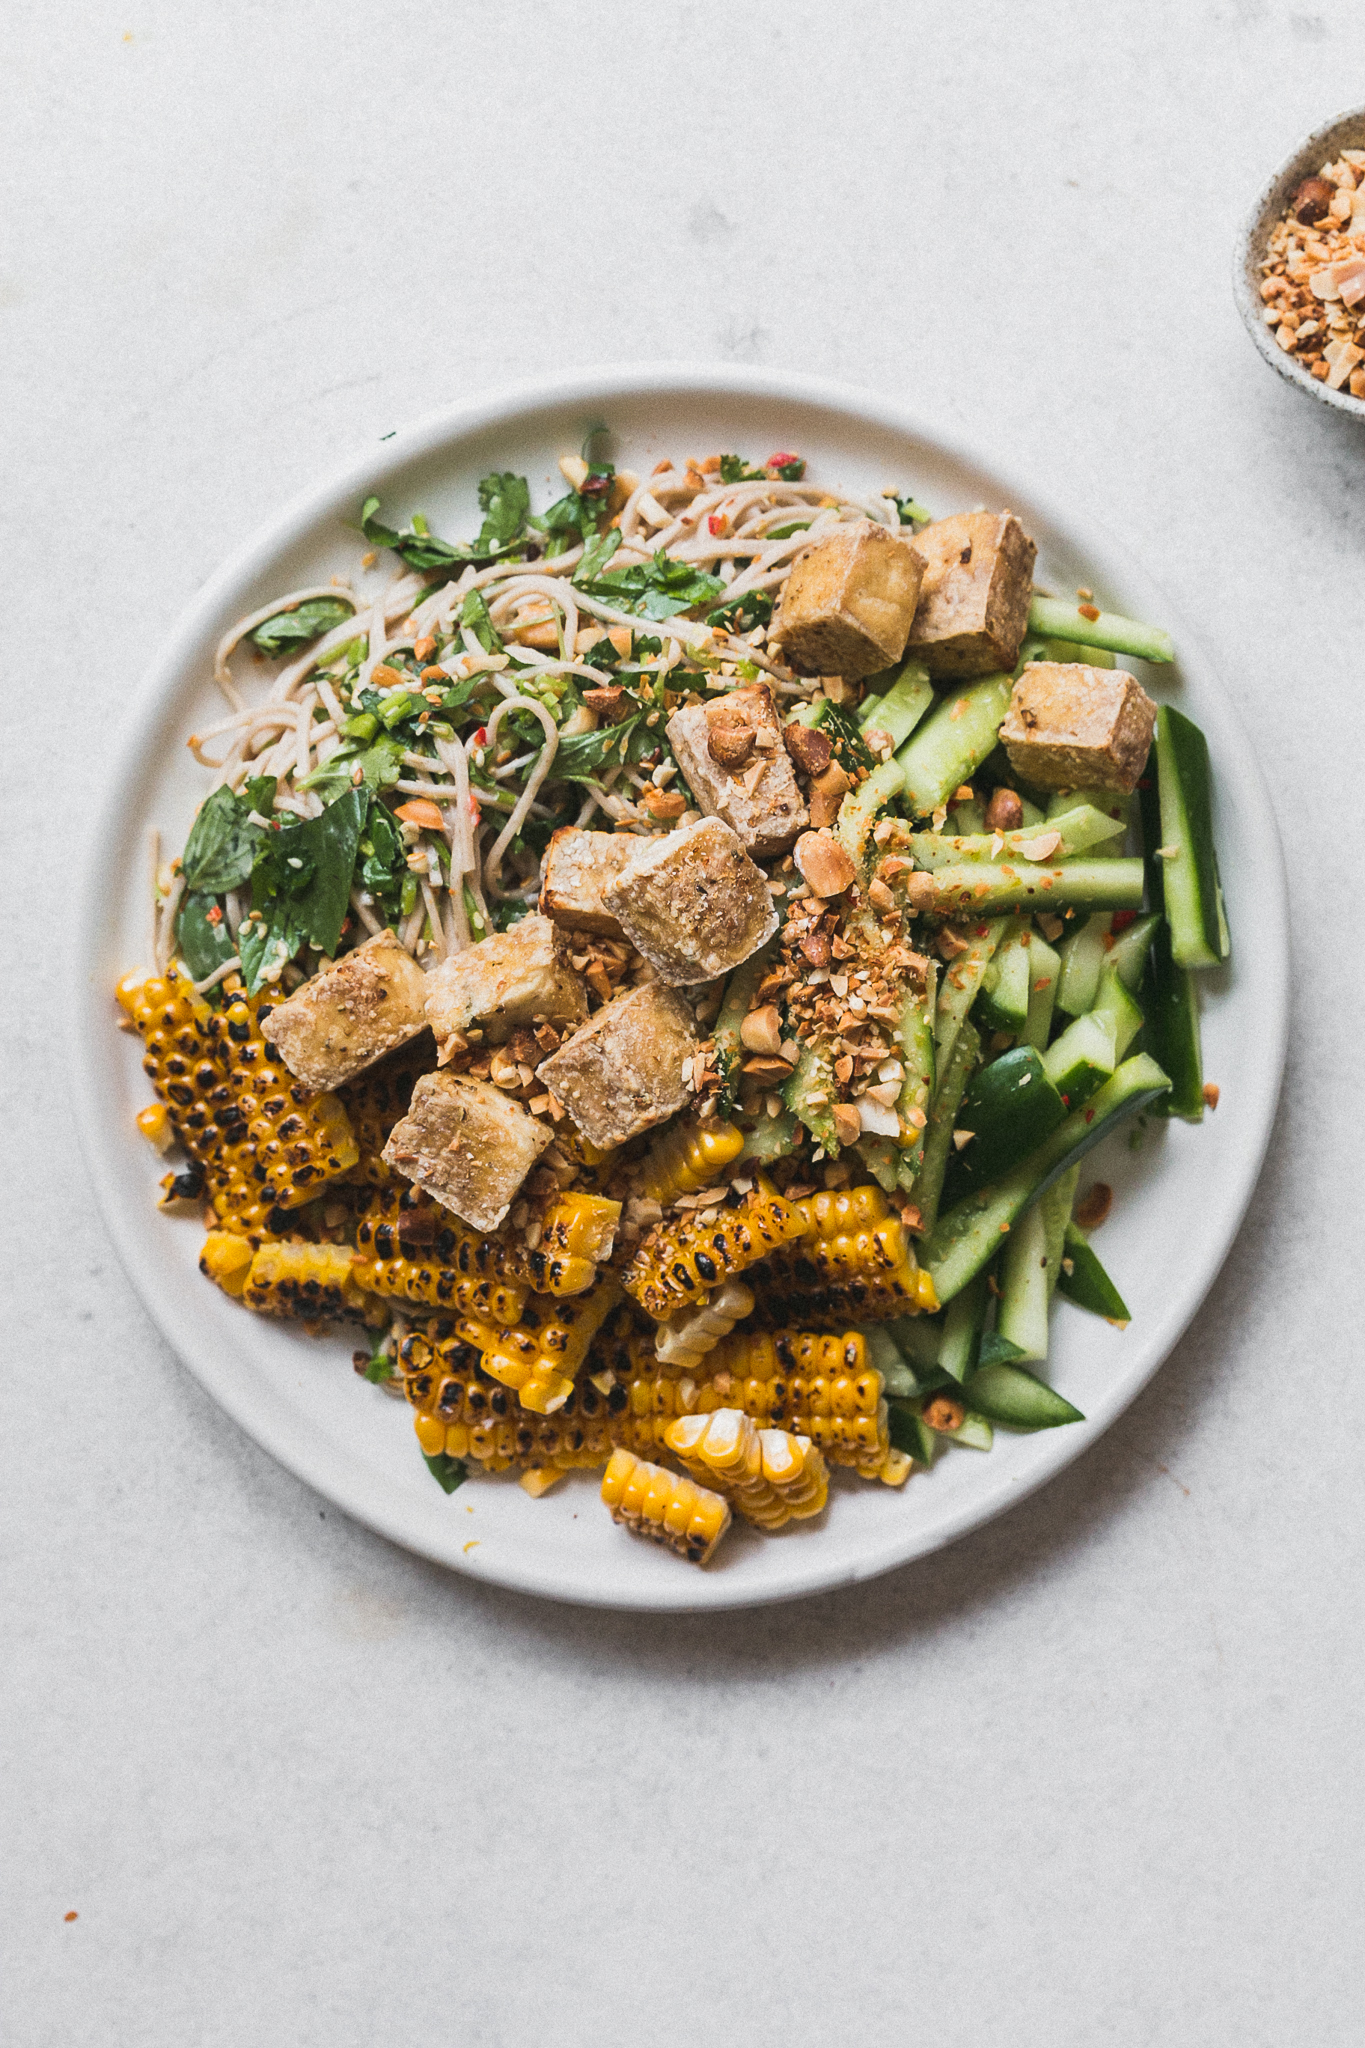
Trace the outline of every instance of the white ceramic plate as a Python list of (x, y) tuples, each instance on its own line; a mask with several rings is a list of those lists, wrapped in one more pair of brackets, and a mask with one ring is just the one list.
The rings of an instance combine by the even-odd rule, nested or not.
[[(1225, 693), (1163, 598), (1108, 543), (877, 398), (812, 380), (744, 369), (659, 367), (586, 373), (446, 411), (370, 450), (293, 505), (204, 588), (150, 672), (92, 842), (81, 910), (74, 1060), (80, 1124), (106, 1219), (127, 1268), (167, 1338), (226, 1411), (280, 1462), (348, 1513), (415, 1551), (484, 1580), (581, 1603), (662, 1610), (726, 1607), (782, 1599), (862, 1580), (940, 1547), (1016, 1502), (1082, 1453), (1131, 1401), (1179, 1338), (1222, 1263), (1248, 1203), (1272, 1125), (1286, 1041), (1287, 941), (1283, 867), (1262, 777)], [(158, 1214), (153, 1197), (162, 1166), (133, 1127), (148, 1094), (135, 1039), (116, 1030), (112, 990), (119, 974), (149, 961), (146, 837), (153, 823), (178, 848), (207, 782), (184, 748), (185, 736), (221, 708), (210, 679), (213, 645), (230, 621), (278, 593), (355, 567), (358, 543), (350, 525), (367, 490), (380, 492), (387, 516), (424, 510), (439, 533), (472, 532), (476, 479), (494, 467), (527, 473), (538, 507), (562, 489), (555, 465), (598, 419), (612, 427), (619, 464), (646, 471), (661, 457), (733, 449), (760, 460), (776, 447), (799, 448), (815, 477), (862, 490), (906, 486), (939, 514), (984, 504), (1014, 508), (1039, 543), (1038, 581), (1061, 592), (1089, 584), (1108, 607), (1170, 626), (1182, 661), (1143, 679), (1187, 708), (1207, 732), (1214, 762), (1218, 831), (1235, 951), (1231, 966), (1202, 978), (1206, 1073), (1223, 1088), (1220, 1109), (1199, 1128), (1153, 1121), (1136, 1155), (1120, 1135), (1090, 1161), (1118, 1194), (1101, 1251), (1134, 1315), (1124, 1334), (1062, 1302), (1049, 1377), (1090, 1419), (1037, 1436), (1000, 1435), (988, 1456), (956, 1448), (898, 1492), (837, 1478), (827, 1516), (769, 1539), (740, 1530), (703, 1572), (618, 1531), (597, 1502), (595, 1478), (579, 1474), (538, 1502), (510, 1480), (472, 1482), (447, 1498), (417, 1455), (409, 1411), (354, 1377), (350, 1335), (318, 1339), (251, 1317), (198, 1275), (199, 1227)]]

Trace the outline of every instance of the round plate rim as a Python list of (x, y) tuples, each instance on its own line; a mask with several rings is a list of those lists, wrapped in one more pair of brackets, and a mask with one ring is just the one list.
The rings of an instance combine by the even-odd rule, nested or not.
[[(505, 384), (472, 400), (440, 408), (353, 456), (295, 497), (227, 558), (186, 607), (141, 680), (97, 805), (83, 860), (69, 1005), (68, 1056), (79, 1139), (106, 1226), (130, 1280), (167, 1342), (226, 1413), (282, 1466), (359, 1522), (419, 1555), (482, 1582), (574, 1604), (642, 1612), (714, 1611), (791, 1600), (861, 1582), (942, 1548), (1026, 1498), (1086, 1451), (1146, 1386), (1198, 1311), (1240, 1228), (1262, 1167), (1278, 1105), (1288, 1031), (1288, 916), (1283, 855), (1264, 778), (1234, 706), (1192, 630), (1139, 566), (1086, 512), (1084, 534), (1042, 491), (1017, 484), (992, 457), (878, 394), (833, 380), (788, 371), (678, 361), (609, 365)], [(928, 1528), (888, 1537), (852, 1562), (822, 1564), (815, 1545), (803, 1576), (774, 1588), (679, 1569), (676, 1585), (591, 1587), (519, 1565), (515, 1556), (475, 1561), (450, 1553), (412, 1529), (366, 1470), (348, 1465), (339, 1475), (334, 1457), (265, 1425), (225, 1359), (181, 1316), (159, 1274), (145, 1267), (123, 1215), (115, 1128), (103, 1099), (95, 1044), (110, 1028), (109, 993), (94, 976), (102, 898), (108, 886), (99, 851), (115, 839), (125, 789), (143, 774), (165, 694), (177, 684), (189, 654), (236, 585), (249, 583), (344, 494), (381, 487), (388, 475), (453, 443), (533, 411), (575, 405), (605, 408), (616, 400), (687, 395), (811, 405), (887, 432), (915, 437), (949, 461), (987, 474), (1008, 502), (1028, 506), (1057, 538), (1086, 555), (1172, 629), (1182, 650), (1181, 664), (1221, 706), (1226, 722), (1219, 770), (1259, 797), (1265, 870), (1259, 879), (1257, 944), (1263, 963), (1274, 956), (1260, 1021), (1267, 1077), (1256, 1105), (1258, 1130), (1238, 1157), (1231, 1200), (1225, 1198), (1218, 1228), (1201, 1246), (1198, 1270), (1148, 1343), (1144, 1365), (1127, 1370), (1115, 1392), (1083, 1424), (1055, 1433), (1036, 1469), (1021, 1478), (989, 1484)]]

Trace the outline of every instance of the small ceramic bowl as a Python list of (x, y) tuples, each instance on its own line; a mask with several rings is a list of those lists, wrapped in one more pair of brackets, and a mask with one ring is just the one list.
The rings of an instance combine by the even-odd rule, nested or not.
[(1264, 319), (1265, 308), (1258, 291), (1263, 278), (1259, 266), (1267, 254), (1270, 237), (1300, 182), (1319, 172), (1323, 164), (1337, 158), (1343, 148), (1365, 148), (1365, 112), (1364, 108), (1340, 115), (1308, 136), (1272, 177), (1256, 201), (1239, 236), (1234, 263), (1234, 293), (1240, 313), (1261, 356), (1279, 374), (1314, 398), (1358, 419), (1365, 419), (1365, 401), (1316, 380), (1296, 357), (1280, 348)]

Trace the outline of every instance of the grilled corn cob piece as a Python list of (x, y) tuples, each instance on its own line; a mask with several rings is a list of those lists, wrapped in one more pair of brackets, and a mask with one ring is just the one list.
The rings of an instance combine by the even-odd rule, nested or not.
[(610, 1257), (622, 1204), (591, 1194), (574, 1191), (560, 1195), (546, 1214), (536, 1247), (514, 1247), (517, 1269), (538, 1292), (565, 1295), (579, 1294), (593, 1285), (598, 1262)]
[(576, 1383), (561, 1408), (552, 1415), (535, 1415), (521, 1408), (515, 1392), (483, 1370), (481, 1353), (458, 1339), (453, 1322), (442, 1320), (424, 1333), (410, 1332), (399, 1346), (398, 1361), (421, 1447), (430, 1455), (445, 1453), (471, 1461), (480, 1470), (497, 1472), (510, 1466), (571, 1468), (600, 1466), (608, 1460), (626, 1418), (629, 1396), (624, 1384), (610, 1383), (605, 1393), (589, 1378)]
[(707, 1220), (688, 1214), (655, 1228), (626, 1266), (621, 1277), (626, 1291), (659, 1322), (694, 1304), (714, 1288), (807, 1233), (809, 1226), (799, 1209), (784, 1200), (768, 1182), (763, 1180), (737, 1207), (711, 1212)]
[(751, 1418), (738, 1409), (725, 1408), (706, 1415), (684, 1415), (670, 1424), (665, 1432), (665, 1445), (693, 1477), (729, 1498), (745, 1518), (766, 1529), (775, 1530), (791, 1519), (804, 1519), (820, 1513), (828, 1502), (828, 1473), (822, 1455), (809, 1439), (775, 1429), (759, 1430)]
[(236, 997), (224, 1009), (214, 1010), (197, 998), (185, 977), (173, 967), (164, 978), (129, 976), (118, 985), (117, 996), (145, 1040), (144, 1065), (186, 1151), (204, 1170), (207, 1191), (222, 1225), (249, 1235), (263, 1231), (272, 1205), (289, 1208), (311, 1199), (321, 1186), (349, 1170), (359, 1156), (346, 1114), (336, 1095), (310, 1093), (274, 1060), (258, 1026), (263, 999)]
[(830, 1463), (853, 1469), (867, 1477), (878, 1476), (890, 1450), (887, 1409), (881, 1373), (866, 1365), (865, 1339), (853, 1331), (838, 1337), (809, 1332), (743, 1333), (724, 1339), (696, 1373), (675, 1377), (660, 1371), (638, 1339), (629, 1340), (629, 1424), (621, 1437), (639, 1452), (663, 1448), (667, 1426), (678, 1415), (705, 1415), (726, 1407), (741, 1409), (763, 1428), (776, 1427), (810, 1438)]
[(716, 1345), (753, 1311), (754, 1294), (742, 1281), (730, 1280), (715, 1292), (707, 1302), (658, 1325), (656, 1333), (656, 1354), (661, 1364), (674, 1371), (693, 1370)]
[[(477, 1278), (504, 1281), (511, 1287), (551, 1294), (574, 1294), (587, 1290), (596, 1278), (597, 1259), (608, 1256), (621, 1204), (578, 1193), (559, 1196), (547, 1214), (539, 1245), (532, 1249), (513, 1239), (478, 1233), (409, 1183), (375, 1190), (357, 1229), (357, 1248), (384, 1271), (356, 1276), (372, 1290), (438, 1306), (465, 1307), (459, 1292), (462, 1283)], [(471, 1303), (465, 1312), (480, 1314)], [(497, 1320), (516, 1321), (514, 1314)]]
[(200, 1256), (200, 1271), (256, 1312), (311, 1321), (328, 1320), (363, 1314), (364, 1298), (352, 1283), (352, 1254), (349, 1247), (330, 1244), (294, 1243), (268, 1239), (253, 1249), (248, 1239), (232, 1231), (210, 1231)]
[(695, 1192), (714, 1181), (743, 1149), (743, 1133), (735, 1126), (721, 1122), (675, 1124), (650, 1152), (643, 1163), (643, 1192), (666, 1210), (679, 1194)]
[(601, 1497), (612, 1513), (613, 1520), (672, 1549), (693, 1563), (706, 1564), (731, 1523), (730, 1507), (718, 1494), (622, 1450), (614, 1451), (603, 1478)]
[(799, 1245), (757, 1278), (758, 1305), (763, 1320), (785, 1322), (795, 1305), (803, 1320), (831, 1325), (881, 1320), (938, 1308), (930, 1277), (919, 1269), (904, 1229), (879, 1186), (848, 1190), (820, 1192), (795, 1204), (809, 1227)]
[(260, 1021), (273, 1005), (263, 998), (236, 997), (223, 1011), (214, 1013), (207, 1028), (214, 1039), (234, 1100), (245, 1118), (253, 1152), (250, 1174), (265, 1199), (286, 1210), (313, 1199), (323, 1185), (348, 1173), (358, 1163), (358, 1146), (343, 1104), (335, 1093), (310, 1091), (294, 1078), (261, 1034)]
[(610, 1275), (589, 1293), (567, 1299), (544, 1296), (529, 1296), (516, 1326), (502, 1329), (466, 1316), (457, 1320), (456, 1335), (483, 1354), (484, 1370), (518, 1391), (523, 1406), (536, 1413), (551, 1414), (565, 1404), (594, 1335), (620, 1297), (615, 1277)]

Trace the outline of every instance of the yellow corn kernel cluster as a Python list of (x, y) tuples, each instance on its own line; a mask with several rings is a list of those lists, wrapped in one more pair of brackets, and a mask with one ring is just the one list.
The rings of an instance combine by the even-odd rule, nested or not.
[(793, 1519), (805, 1519), (823, 1511), (828, 1498), (828, 1472), (822, 1455), (809, 1439), (775, 1429), (761, 1430), (739, 1409), (720, 1409), (707, 1416), (687, 1415), (668, 1425), (664, 1444), (693, 1477), (725, 1494), (748, 1521), (772, 1531)]
[(643, 1193), (667, 1209), (679, 1194), (696, 1192), (716, 1179), (743, 1149), (743, 1133), (735, 1126), (720, 1122), (676, 1124), (653, 1148), (643, 1163)]
[[(357, 1229), (357, 1246), (366, 1259), (366, 1271), (356, 1277), (372, 1291), (479, 1316), (479, 1307), (461, 1290), (476, 1279), (505, 1282), (510, 1289), (569, 1296), (589, 1289), (597, 1277), (597, 1260), (608, 1256), (621, 1204), (577, 1192), (559, 1196), (545, 1217), (540, 1243), (533, 1249), (513, 1239), (480, 1234), (408, 1183), (375, 1190)], [(516, 1321), (514, 1314), (493, 1316), (493, 1320)]]
[(274, 1057), (259, 1029), (263, 1000), (238, 997), (216, 1011), (196, 996), (186, 978), (173, 967), (165, 977), (127, 977), (118, 985), (117, 996), (144, 1040), (143, 1064), (185, 1150), (204, 1172), (207, 1193), (224, 1227), (250, 1236), (265, 1231), (271, 1206), (293, 1207), (312, 1198), (323, 1185), (350, 1170), (358, 1157), (354, 1136), (338, 1096), (306, 1091)]
[(757, 1277), (759, 1307), (764, 1320), (785, 1320), (795, 1304), (804, 1320), (831, 1324), (874, 1321), (938, 1308), (930, 1276), (919, 1269), (904, 1229), (881, 1188), (874, 1185), (849, 1190), (823, 1191), (795, 1204), (809, 1228), (793, 1253)]
[(239, 1233), (217, 1230), (209, 1233), (200, 1256), (200, 1270), (228, 1293), (259, 1313), (311, 1321), (353, 1317), (363, 1311), (363, 1298), (354, 1285), (351, 1273), (353, 1255), (348, 1247), (329, 1244), (294, 1243), (268, 1239), (255, 1247)]
[(694, 1369), (734, 1327), (753, 1311), (754, 1294), (742, 1281), (729, 1280), (704, 1304), (658, 1325), (656, 1332), (656, 1354), (663, 1367), (676, 1372)]
[(738, 1206), (710, 1212), (705, 1220), (690, 1213), (655, 1228), (626, 1266), (621, 1277), (626, 1290), (654, 1319), (662, 1321), (690, 1306), (714, 1288), (806, 1234), (810, 1227), (799, 1209), (784, 1200), (768, 1182), (762, 1181)]
[(523, 1408), (548, 1415), (565, 1405), (593, 1337), (620, 1297), (616, 1281), (611, 1274), (589, 1293), (568, 1298), (534, 1295), (528, 1298), (517, 1325), (502, 1329), (467, 1316), (456, 1320), (456, 1336), (481, 1353), (484, 1370), (518, 1392)]
[(707, 1564), (732, 1521), (727, 1502), (713, 1491), (636, 1457), (626, 1449), (613, 1452), (603, 1478), (601, 1496), (616, 1522), (670, 1548), (693, 1563)]
[(393, 1127), (407, 1114), (416, 1077), (434, 1062), (430, 1044), (420, 1038), (414, 1047), (408, 1047), (370, 1067), (337, 1090), (352, 1125), (360, 1156), (347, 1177), (351, 1182), (384, 1188), (396, 1179), (394, 1171), (381, 1155)]
[(612, 1383), (604, 1394), (591, 1379), (577, 1382), (562, 1407), (550, 1416), (535, 1415), (521, 1408), (515, 1392), (484, 1371), (480, 1354), (457, 1338), (454, 1323), (442, 1320), (425, 1333), (411, 1332), (399, 1346), (398, 1361), (420, 1443), (429, 1456), (441, 1452), (473, 1462), (482, 1471), (499, 1472), (511, 1466), (566, 1469), (601, 1466), (609, 1458), (628, 1407), (626, 1386)]
[(598, 1187), (608, 1178), (619, 1155), (619, 1148), (600, 1148), (592, 1144), (565, 1119), (556, 1129), (555, 1142), (561, 1153), (579, 1168), (581, 1181), (588, 1187)]
[(263, 998), (239, 996), (212, 1017), (208, 1030), (215, 1038), (233, 1097), (245, 1120), (253, 1155), (251, 1174), (265, 1199), (287, 1210), (313, 1199), (324, 1185), (348, 1173), (358, 1163), (358, 1146), (343, 1104), (335, 1093), (310, 1091), (294, 1077), (262, 1035), (260, 1024), (273, 1005)]
[[(772, 1334), (740, 1333), (726, 1340), (705, 1360), (697, 1375), (672, 1376), (660, 1370), (639, 1338), (628, 1343), (628, 1419), (619, 1435), (641, 1453), (662, 1448), (668, 1423), (681, 1415), (705, 1415), (727, 1407), (740, 1409), (763, 1427), (778, 1427), (810, 1438), (829, 1461), (868, 1477), (878, 1476), (889, 1452), (888, 1414), (881, 1373), (867, 1366), (864, 1338), (852, 1331), (839, 1338), (805, 1331)], [(619, 1357), (613, 1369), (623, 1372)]]

